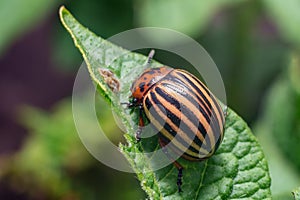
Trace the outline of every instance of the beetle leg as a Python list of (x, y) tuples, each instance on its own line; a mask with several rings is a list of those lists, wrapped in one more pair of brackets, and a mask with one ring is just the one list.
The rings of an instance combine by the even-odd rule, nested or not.
[(223, 111), (224, 117), (227, 117), (228, 113), (228, 106), (225, 106), (224, 110)]
[(182, 184), (183, 169), (184, 169), (182, 165), (172, 158), (172, 157), (169, 153), (166, 147), (165, 148), (166, 143), (159, 138), (159, 143), (162, 149), (162, 150), (166, 155), (173, 163), (175, 167), (176, 167), (178, 171), (177, 180), (178, 192), (182, 192), (181, 186)]
[(141, 140), (141, 136), (142, 130), (144, 126), (143, 113), (143, 106), (142, 104), (138, 104), (130, 102), (128, 103), (124, 102), (120, 104), (128, 106), (126, 107), (128, 108), (133, 108), (138, 107), (139, 111), (139, 121), (138, 128), (135, 134), (136, 141), (139, 142)]
[(131, 108), (135, 107), (135, 104), (128, 102), (123, 102), (119, 104), (124, 105), (126, 105), (127, 108)]
[(143, 113), (143, 108), (141, 104), (139, 107), (139, 122), (138, 131), (137, 129), (135, 136), (138, 143), (141, 139), (141, 136), (142, 130), (144, 126)]

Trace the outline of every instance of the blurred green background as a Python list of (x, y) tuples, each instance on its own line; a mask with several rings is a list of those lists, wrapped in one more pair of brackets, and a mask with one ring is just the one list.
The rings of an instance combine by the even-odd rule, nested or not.
[[(292, 199), (291, 191), (300, 185), (300, 60), (299, 56), (300, 38), (300, 0), (281, 0), (235, 0), (195, 1), (167, 0), (163, 1), (113, 0), (62, 1), (48, 0), (0, 0), (0, 64), (1, 68), (0, 79), (0, 137), (0, 199), (142, 199), (146, 197), (135, 176), (114, 170), (100, 163), (89, 154), (80, 141), (74, 126), (71, 105), (72, 88), (76, 73), (83, 60), (68, 34), (61, 25), (57, 14), (60, 5), (64, 4), (80, 22), (99, 35), (106, 38), (131, 28), (147, 26), (167, 27), (184, 33), (195, 39), (208, 51), (220, 70), (226, 87), (228, 105), (244, 118), (253, 130), (264, 150), (269, 162), (272, 180), (272, 192), (275, 199)], [(101, 98), (97, 98), (101, 112), (99, 122), (112, 141), (116, 143), (123, 140), (122, 133), (112, 121), (112, 114)], [(158, 49), (154, 58), (173, 67), (188, 66), (185, 61)]]

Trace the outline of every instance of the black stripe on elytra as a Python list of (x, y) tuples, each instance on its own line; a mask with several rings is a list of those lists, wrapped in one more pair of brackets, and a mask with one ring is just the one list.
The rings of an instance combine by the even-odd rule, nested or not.
[[(184, 72), (176, 72), (176, 75), (180, 76), (182, 78), (187, 81), (189, 85), (186, 87), (190, 88), (194, 88), (198, 93), (195, 93), (191, 91), (191, 93), (193, 93), (201, 104), (205, 107), (205, 111), (207, 112), (210, 117), (211, 113), (211, 105), (209, 101), (208, 101), (206, 97), (200, 89), (200, 93), (199, 90), (197, 89), (199, 89), (187, 76), (182, 73)], [(184, 83), (183, 83), (184, 85), (186, 84)], [(175, 77), (177, 76), (172, 76)], [(204, 102), (205, 100), (205, 104)], [(203, 98), (200, 98), (201, 97)]]
[[(209, 108), (208, 110), (211, 110), (212, 109), (212, 105), (211, 104), (203, 93), (202, 90), (198, 87), (191, 81), (189, 77), (191, 77), (192, 78), (198, 83), (202, 86), (200, 87), (203, 88), (208, 95), (209, 96), (211, 96), (210, 93), (200, 81), (195, 78), (195, 77), (188, 74), (184, 74), (186, 73), (180, 71), (176, 71), (176, 73), (179, 77), (180, 76), (186, 80), (199, 94), (199, 96), (201, 96), (204, 100), (206, 104), (207, 104)], [(187, 75), (189, 75), (189, 76), (188, 78)]]
[[(224, 124), (223, 119), (224, 118), (220, 115), (223, 115), (223, 113), (219, 113), (219, 114), (221, 118), (218, 117), (216, 113), (213, 114), (214, 121), (215, 119), (216, 127), (217, 131), (213, 133), (217, 134), (219, 134), (214, 136), (216, 137), (220, 137), (221, 135), (222, 133), (223, 135), (223, 125), (224, 127), (223, 122)], [(220, 126), (220, 121), (222, 126), (221, 128)], [(217, 104), (216, 106), (218, 106)]]
[[(200, 158), (189, 154), (186, 152), (187, 150), (188, 149), (192, 151), (190, 148), (188, 148), (185, 150), (183, 150), (179, 148), (173, 143), (169, 143), (170, 141), (169, 139), (165, 137), (166, 136), (161, 133), (159, 133), (159, 136), (162, 141), (167, 145), (171, 145), (170, 146), (171, 151), (172, 149), (175, 150), (175, 153), (183, 154), (184, 155), (186, 159), (191, 160), (201, 160)], [(195, 152), (199, 155), (203, 155), (198, 152)]]
[[(179, 119), (173, 112), (168, 109), (168, 106), (166, 106), (166, 112), (169, 119), (178, 127), (195, 143), (199, 146), (200, 149), (203, 144), (203, 141), (199, 138), (198, 138), (196, 134), (192, 128), (186, 124), (185, 120), (183, 120)], [(186, 116), (188, 120), (195, 119), (198, 121), (194, 122), (192, 120), (192, 123), (195, 125), (197, 122), (198, 126), (195, 126), (197, 130), (199, 130), (199, 133), (202, 129), (203, 131), (203, 125), (198, 123), (200, 122), (197, 119), (195, 116)], [(181, 109), (183, 108), (181, 107), (180, 106), (179, 110), (177, 106), (177, 112), (179, 112), (182, 114), (183, 114)], [(189, 114), (191, 113), (186, 113)], [(170, 98), (172, 98), (171, 96)], [(179, 105), (179, 102), (178, 103)], [(202, 135), (202, 132), (201, 133)]]
[[(202, 105), (199, 104), (197, 100), (187, 92), (184, 91), (189, 89), (184, 85), (175, 85), (171, 83), (173, 82), (167, 83), (169, 82), (165, 81), (161, 83), (162, 87), (163, 85), (164, 87), (172, 90), (175, 91), (184, 98), (190, 103), (196, 107), (204, 117), (209, 125), (210, 123), (210, 116), (208, 116), (207, 111), (206, 113)], [(182, 87), (180, 86), (184, 87), (183, 91), (178, 89), (178, 88)], [(204, 103), (203, 105), (205, 105)], [(210, 111), (209, 113), (211, 113)]]
[[(177, 92), (178, 94), (179, 95), (186, 99), (186, 100), (197, 108), (198, 108), (199, 112), (203, 115), (206, 120), (209, 125), (211, 116), (208, 116), (201, 105), (199, 105), (197, 101), (189, 94), (178, 90), (178, 85), (176, 86), (173, 85), (172, 82), (168, 83), (169, 82), (165, 81), (160, 84), (165, 87), (161, 87), (163, 88), (170, 89)], [(205, 137), (207, 132), (200, 121), (199, 120), (199, 119), (190, 109), (187, 105), (182, 104), (177, 101), (177, 104), (179, 105), (175, 106), (179, 109), (180, 107), (182, 112), (183, 111), (185, 112), (182, 114), (186, 114), (186, 117), (193, 122), (193, 123), (203, 135)], [(169, 102), (174, 102), (175, 100), (176, 99), (170, 96), (166, 96), (169, 98), (164, 98)], [(159, 93), (161, 91), (155, 91)], [(197, 121), (193, 121), (194, 118)], [(161, 92), (162, 94), (165, 92)]]
[[(215, 149), (218, 148), (218, 147), (220, 144), (222, 140), (223, 136), (224, 135), (220, 135), (222, 134), (220, 131), (220, 134), (216, 143), (215, 148)], [(223, 130), (222, 129), (222, 131), (223, 131)]]
[[(166, 92), (162, 91), (162, 89), (158, 87), (153, 88), (157, 94), (163, 98), (168, 102), (176, 107), (181, 114), (185, 115), (186, 118), (191, 121), (198, 130), (198, 131), (203, 135), (204, 139), (207, 134), (207, 130), (205, 129), (203, 125), (190, 109), (171, 96), (166, 94)], [(202, 145), (204, 145), (200, 138), (198, 138), (196, 134), (182, 119), (180, 126), (180, 127), (184, 133), (185, 132), (190, 139), (191, 139), (201, 148)], [(173, 117), (178, 119), (169, 109), (168, 111), (168, 106), (165, 105), (165, 108), (171, 118), (170, 118), (173, 122)], [(179, 122), (175, 125), (179, 126)], [(178, 120), (174, 120), (175, 122)]]
[(224, 123), (224, 119), (225, 121), (224, 117), (224, 113), (222, 109), (221, 111), (221, 106), (219, 106), (219, 104), (214, 96), (213, 97), (212, 99), (215, 105), (215, 106), (217, 109), (221, 119), (220, 119), (222, 122), (222, 126)]
[[(205, 86), (202, 82), (193, 76), (189, 76), (199, 84), (201, 85), (201, 86), (205, 91), (211, 98), (221, 118), (220, 120), (222, 120), (222, 124), (224, 123), (222, 115), (223, 113), (220, 109), (219, 105), (216, 100), (214, 96), (211, 93)], [(184, 73), (180, 71), (176, 71), (176, 75), (177, 74), (182, 77), (186, 79), (191, 85), (194, 88), (198, 91), (205, 100), (205, 102), (208, 102), (207, 98), (205, 96), (195, 84), (190, 80), (189, 79)], [(214, 110), (213, 108), (212, 110), (212, 106), (210, 103), (208, 104), (211, 109), (209, 109), (213, 112), (212, 114), (216, 117), (213, 117), (218, 119)], [(219, 128), (221, 127), (220, 126), (218, 122), (217, 125), (219, 129), (217, 130), (223, 130)]]
[[(163, 119), (167, 117), (168, 117), (168, 114), (172, 113), (166, 109), (166, 110), (163, 109), (162, 103), (158, 100), (155, 92), (151, 92), (150, 94), (152, 101), (150, 100), (147, 97), (146, 102), (146, 103), (150, 105), (149, 107), (150, 109), (152, 102), (157, 105), (161, 105), (162, 106), (157, 106), (162, 113), (164, 113), (166, 112), (167, 115), (162, 116), (161, 117), (155, 109), (153, 109), (157, 112), (151, 112), (152, 115), (156, 115), (154, 116), (153, 116), (160, 125), (161, 126), (163, 126), (165, 130), (169, 132), (173, 137), (176, 137), (177, 141), (181, 143), (184, 146), (191, 150), (192, 152), (199, 153), (199, 150), (196, 149), (192, 147), (182, 138), (181, 138), (179, 134), (177, 138), (176, 135), (177, 135), (176, 131)], [(173, 124), (177, 125), (176, 123)], [(171, 120), (173, 119), (171, 118), (170, 118)], [(191, 140), (193, 140), (192, 137)], [(148, 103), (147, 101), (148, 100)], [(180, 122), (180, 119), (179, 120)]]
[[(209, 152), (213, 152), (215, 150), (216, 144), (218, 140), (221, 136), (220, 129), (216, 128), (218, 127), (218, 122), (216, 117), (213, 113), (213, 116), (211, 116), (211, 125), (210, 123), (211, 133), (212, 131), (211, 136), (209, 133), (209, 137), (213, 137), (215, 141), (214, 144), (209, 143), (211, 144), (210, 145), (208, 148), (204, 147), (202, 148), (204, 148)], [(206, 142), (208, 140), (210, 141), (210, 138), (206, 138)]]
[[(222, 130), (220, 127), (219, 120), (221, 120), (222, 124), (224, 123), (223, 121), (223, 117), (221, 116), (221, 119), (219, 119), (216, 113), (211, 104), (209, 104), (212, 112), (212, 114), (210, 117), (212, 120), (210, 124), (210, 125), (212, 129), (213, 136), (211, 137), (219, 138)], [(220, 114), (218, 115), (222, 115), (222, 111), (221, 113), (220, 108), (215, 98), (206, 88), (201, 82), (194, 77), (193, 76), (189, 76), (192, 78), (198, 83), (201, 85), (201, 86), (205, 91), (211, 98), (216, 108), (219, 113)], [(176, 74), (182, 77), (187, 80), (189, 84), (198, 91), (200, 95), (204, 98), (206, 102), (208, 102), (207, 99), (200, 89), (182, 72), (177, 72), (176, 70)]]
[[(202, 82), (195, 77), (193, 76), (191, 76), (196, 82), (202, 86), (202, 87), (206, 92), (210, 97), (211, 95), (211, 98), (216, 107), (217, 107), (218, 113), (220, 113), (220, 115), (224, 115), (223, 114), (223, 112), (220, 107), (219, 105), (218, 107), (219, 104), (214, 96), (214, 95), (211, 94), (211, 93)], [(224, 123), (223, 118), (222, 116), (221, 117), (223, 122), (222, 124)]]
[[(215, 139), (220, 136), (221, 132), (223, 128), (223, 126), (221, 129), (219, 121), (221, 120), (222, 122), (222, 117), (223, 116), (219, 116), (221, 117), (221, 119), (220, 119), (215, 111), (215, 109), (212, 109), (212, 113), (211, 120), (212, 118), (211, 124), (210, 126), (212, 127), (212, 131), (215, 138)], [(215, 104), (216, 107), (218, 107), (218, 104)], [(222, 113), (219, 113), (219, 115), (222, 115)], [(214, 99), (213, 97), (212, 99)], [(222, 123), (223, 125), (223, 122)]]

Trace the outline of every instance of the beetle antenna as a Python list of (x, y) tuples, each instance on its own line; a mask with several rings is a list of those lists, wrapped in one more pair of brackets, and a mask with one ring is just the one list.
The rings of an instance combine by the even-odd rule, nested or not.
[(151, 63), (155, 53), (155, 51), (153, 48), (148, 55), (148, 59), (145, 67), (146, 69), (150, 67)]
[(151, 64), (151, 62), (154, 56), (155, 52), (155, 51), (156, 50), (152, 49), (149, 54), (148, 57), (147, 64)]

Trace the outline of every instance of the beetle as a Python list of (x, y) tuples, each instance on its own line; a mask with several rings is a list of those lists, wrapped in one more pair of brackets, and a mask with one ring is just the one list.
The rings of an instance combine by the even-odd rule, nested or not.
[[(222, 141), (223, 137), (225, 118), (223, 111), (215, 96), (209, 90), (199, 79), (187, 71), (180, 69), (174, 69), (166, 66), (162, 66), (157, 68), (146, 68), (142, 74), (134, 81), (130, 89), (131, 91), (130, 103), (128, 103), (128, 108), (138, 108), (139, 112), (139, 119), (138, 128), (136, 132), (136, 140), (140, 142), (142, 130), (145, 124), (143, 115), (150, 121), (158, 131), (159, 143), (162, 149), (173, 163), (178, 170), (177, 183), (178, 191), (181, 192), (182, 179), (183, 173), (183, 166), (170, 156), (167, 149), (170, 149), (181, 157), (189, 161), (202, 161), (212, 156), (219, 146)], [(149, 53), (147, 65), (150, 65), (154, 53), (154, 49)], [(166, 145), (171, 148), (166, 149)]]

